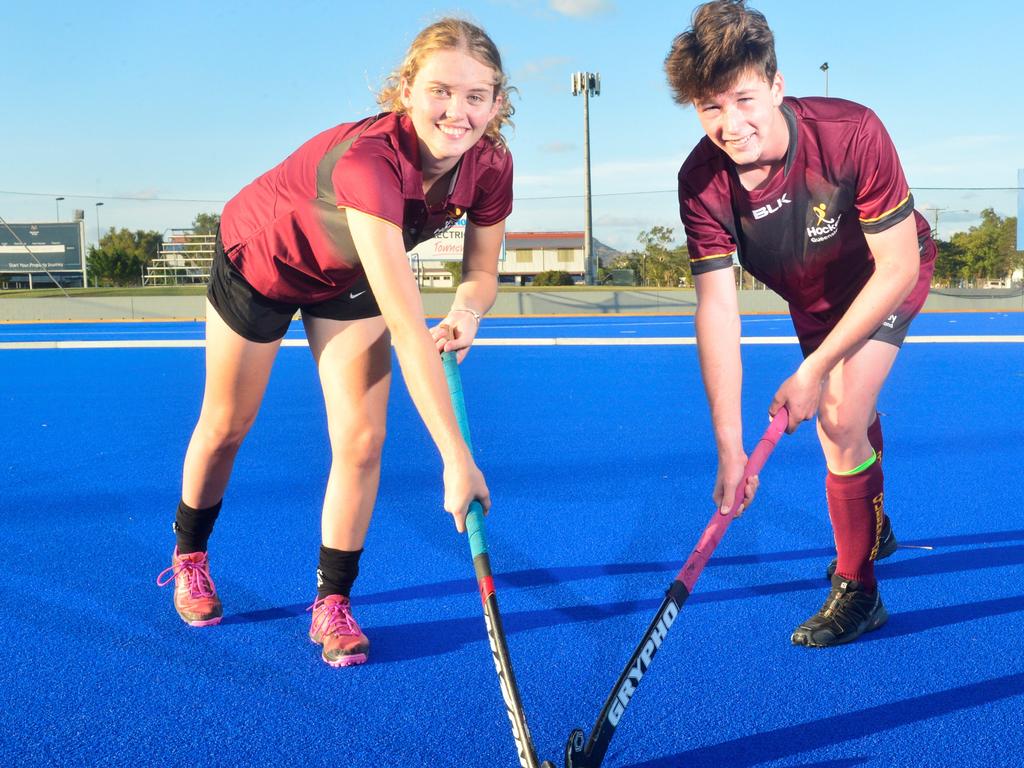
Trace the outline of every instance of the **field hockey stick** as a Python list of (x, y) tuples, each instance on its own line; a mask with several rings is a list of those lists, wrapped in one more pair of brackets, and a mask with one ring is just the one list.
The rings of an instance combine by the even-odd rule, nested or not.
[(565, 768), (599, 768), (621, 718), (645, 673), (692, 590), (699, 576), (721, 539), (743, 500), (748, 478), (757, 475), (788, 425), (788, 411), (784, 406), (777, 413), (748, 459), (729, 514), (722, 514), (716, 509), (692, 553), (668, 588), (666, 597), (626, 666), (616, 682), (586, 742), (582, 729), (575, 729), (570, 733), (565, 749)]
[[(532, 740), (515, 678), (500, 616), (484, 531), (483, 508), (479, 501), (474, 500), (470, 505), (465, 522), (484, 614), (486, 629), (503, 699), (511, 725), (521, 768), (556, 768), (550, 761), (539, 762)], [(460, 430), (468, 448), (473, 452), (459, 369), (454, 352), (444, 352), (442, 358), (452, 405)]]

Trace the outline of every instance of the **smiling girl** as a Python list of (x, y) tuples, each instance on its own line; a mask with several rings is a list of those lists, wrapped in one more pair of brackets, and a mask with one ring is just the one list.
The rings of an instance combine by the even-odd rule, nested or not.
[[(335, 667), (366, 662), (370, 644), (352, 615), (349, 598), (377, 494), (389, 387), (393, 344), (412, 399), (443, 459), (444, 505), (461, 533), (469, 503), (476, 498), (489, 509), (488, 489), (459, 432), (446, 386), (438, 351), (455, 351), (461, 361), (475, 338), (481, 318), (496, 297), (498, 257), (506, 219), (512, 208), (512, 160), (501, 132), (513, 112), (497, 47), (483, 30), (463, 20), (446, 18), (422, 30), (378, 96), (383, 113), (321, 132), (237, 194), (224, 208), (208, 292), (205, 390), (201, 412), (185, 457), (181, 500), (174, 525), (176, 544), (172, 564), (157, 583), (175, 581), (174, 604), (181, 619), (194, 627), (219, 623), (223, 609), (210, 573), (207, 546), (239, 448), (257, 414), (275, 357), (294, 313), (300, 312), (323, 389), (333, 458), (323, 504), (317, 592), (309, 637), (322, 646), (322, 660)], [(462, 281), (446, 319), (429, 331), (406, 251), (450, 226), (467, 214)]]

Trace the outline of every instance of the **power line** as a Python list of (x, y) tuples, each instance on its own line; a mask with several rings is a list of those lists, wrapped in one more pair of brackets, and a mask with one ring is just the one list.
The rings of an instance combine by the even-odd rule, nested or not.
[[(69, 198), (75, 198), (89, 200), (118, 200), (160, 203), (193, 203), (226, 204), (226, 199), (208, 199), (149, 197), (126, 195), (109, 195), (20, 191), (0, 190), (0, 195), (23, 196), (53, 198), (59, 194)], [(934, 187), (912, 186), (910, 191), (942, 191), (959, 192), (974, 191), (1019, 192), (1024, 191), (1024, 187)], [(591, 197), (609, 197), (660, 194), (677, 194), (677, 189), (659, 189), (634, 191), (598, 193), (592, 193)], [(536, 196), (517, 196), (516, 200), (529, 201), (581, 199), (585, 196), (581, 194), (568, 194), (564, 195)]]
[[(60, 194), (68, 198), (74, 198), (90, 200), (122, 200), (144, 202), (152, 202), (165, 203), (169, 202), (180, 203), (212, 203), (223, 204), (227, 201), (223, 199), (195, 199), (117, 195), (80, 194), (64, 192)], [(23, 192), (19, 191), (0, 190), (0, 194), (18, 196), (49, 197), (55, 197), (54, 193)]]
[[(1020, 191), (1024, 191), (1024, 187), (920, 187), (912, 186), (910, 191)], [(592, 193), (592, 197), (626, 196), (656, 194), (677, 194), (677, 189), (656, 190), (600, 193)], [(516, 201), (535, 200), (580, 199), (583, 195), (576, 194), (574, 195), (530, 196), (516, 196)]]

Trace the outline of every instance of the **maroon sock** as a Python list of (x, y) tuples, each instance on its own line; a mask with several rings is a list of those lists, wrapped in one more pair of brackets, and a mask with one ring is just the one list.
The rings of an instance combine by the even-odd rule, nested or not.
[(839, 475), (829, 472), (826, 479), (826, 492), (830, 517), (833, 527), (838, 556), (836, 573), (846, 578), (858, 581), (868, 590), (875, 590), (876, 584), (872, 556), (876, 550), (883, 517), (883, 476), (881, 463), (876, 460), (869, 468), (855, 475)]
[(875, 450), (878, 460), (881, 462), (883, 450), (883, 437), (882, 428), (880, 420), (880, 414), (876, 413), (876, 417), (874, 421), (868, 428), (867, 433), (867, 437), (872, 448)]

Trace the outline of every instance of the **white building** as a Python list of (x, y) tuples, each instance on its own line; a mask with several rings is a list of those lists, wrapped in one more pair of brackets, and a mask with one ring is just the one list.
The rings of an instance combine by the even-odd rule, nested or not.
[[(530, 285), (538, 273), (549, 271), (562, 271), (570, 274), (575, 282), (581, 284), (585, 282), (584, 235), (583, 231), (563, 231), (559, 232), (507, 232), (499, 262), (499, 282), (508, 285)], [(464, 219), (438, 237), (418, 245), (409, 253), (410, 263), (421, 286), (434, 287), (452, 287), (451, 273), (444, 267), (445, 262), (461, 262), (465, 231)], [(595, 240), (594, 247), (596, 253), (613, 251)]]

